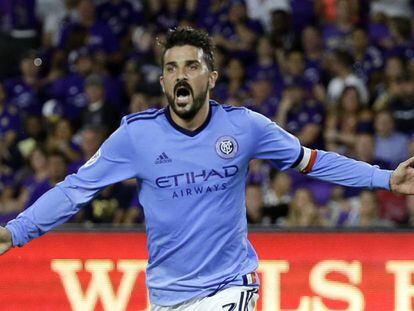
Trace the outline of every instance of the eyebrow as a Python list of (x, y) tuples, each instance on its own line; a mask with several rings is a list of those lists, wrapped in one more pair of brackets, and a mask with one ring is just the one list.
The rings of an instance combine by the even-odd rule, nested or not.
[[(185, 63), (186, 65), (190, 65), (195, 63), (200, 64), (202, 63), (199, 60), (195, 59), (193, 60), (186, 60)], [(175, 65), (178, 63), (175, 61), (169, 61), (171, 62), (167, 62), (165, 65), (165, 66), (170, 65)]]

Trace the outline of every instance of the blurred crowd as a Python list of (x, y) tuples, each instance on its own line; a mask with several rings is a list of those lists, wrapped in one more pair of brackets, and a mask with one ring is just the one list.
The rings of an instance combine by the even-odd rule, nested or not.
[[(32, 204), (38, 197), (92, 157), (106, 137), (118, 126), (123, 115), (167, 105), (159, 85), (161, 45), (168, 28), (183, 25), (205, 28), (213, 37), (216, 45), (215, 62), (220, 77), (211, 97), (221, 103), (246, 107), (264, 114), (298, 137), (304, 146), (332, 151), (391, 170), (414, 153), (414, 3), (409, 0), (91, 0), (1, 0), (0, 5), (0, 223), (4, 223)], [(295, 171), (277, 172), (265, 161), (253, 160), (250, 164), (246, 194), (248, 223), (286, 227), (386, 227), (414, 225), (414, 198), (400, 196), (384, 191), (340, 187), (312, 179)], [(143, 222), (144, 217), (133, 179), (105, 189), (71, 221), (78, 223), (110, 223), (118, 225), (130, 225)]]

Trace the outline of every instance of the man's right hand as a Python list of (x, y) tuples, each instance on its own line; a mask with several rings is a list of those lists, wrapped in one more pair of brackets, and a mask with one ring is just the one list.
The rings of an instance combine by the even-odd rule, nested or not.
[(2, 227), (0, 227), (0, 255), (8, 251), (12, 246), (12, 242), (11, 233), (6, 228)]

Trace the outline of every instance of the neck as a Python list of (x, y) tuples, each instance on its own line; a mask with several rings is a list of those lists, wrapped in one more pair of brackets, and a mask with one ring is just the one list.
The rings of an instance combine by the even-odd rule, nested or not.
[(193, 118), (189, 120), (183, 119), (176, 114), (175, 113), (169, 106), (168, 110), (169, 109), (172, 120), (179, 126), (187, 130), (192, 131), (196, 130), (197, 129), (203, 125), (207, 118), (209, 113), (210, 106), (207, 97), (206, 101), (197, 113)]

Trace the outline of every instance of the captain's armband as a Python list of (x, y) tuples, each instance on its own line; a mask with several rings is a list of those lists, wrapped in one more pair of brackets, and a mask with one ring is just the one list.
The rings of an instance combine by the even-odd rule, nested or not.
[(317, 153), (317, 151), (306, 147), (301, 147), (301, 151), (299, 156), (295, 163), (291, 167), (305, 174), (309, 173), (312, 169), (316, 159)]

